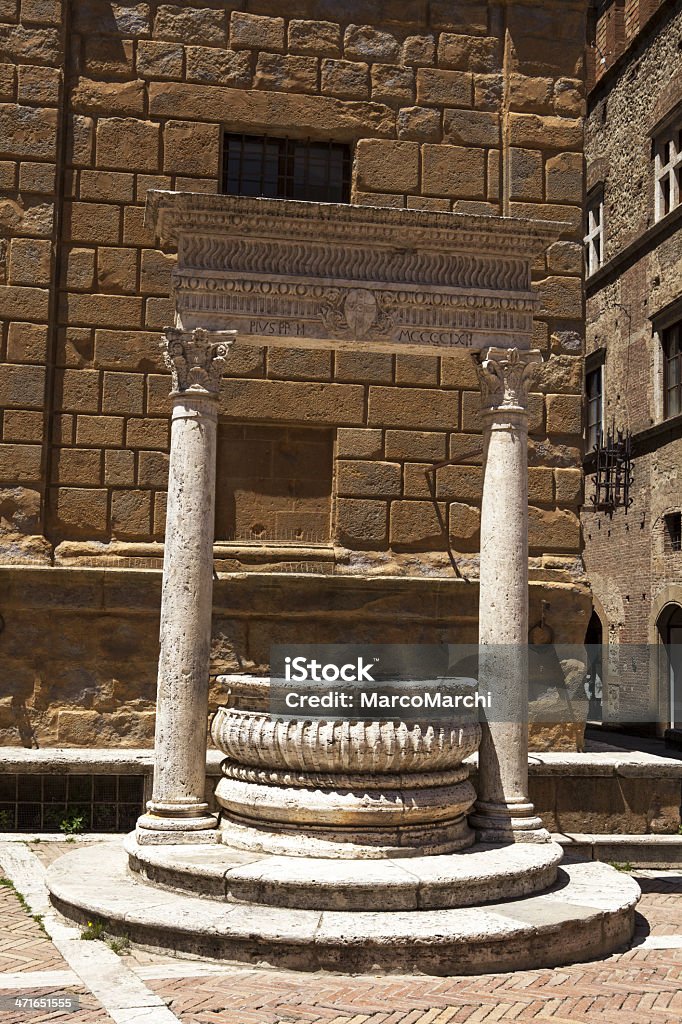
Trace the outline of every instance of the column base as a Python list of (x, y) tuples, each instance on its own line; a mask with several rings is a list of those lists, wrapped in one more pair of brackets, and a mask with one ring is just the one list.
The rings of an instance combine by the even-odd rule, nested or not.
[(551, 835), (544, 826), (541, 818), (535, 815), (533, 803), (496, 804), (477, 801), (468, 823), (475, 831), (478, 842), (491, 844), (510, 843), (551, 843)]
[(193, 817), (171, 817), (148, 812), (138, 819), (136, 829), (136, 839), (142, 845), (167, 845), (216, 843), (221, 842), (216, 815), (204, 814)]

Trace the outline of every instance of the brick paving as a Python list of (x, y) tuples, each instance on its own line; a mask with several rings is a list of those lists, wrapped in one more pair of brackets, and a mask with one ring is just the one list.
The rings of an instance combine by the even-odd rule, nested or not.
[[(125, 961), (132, 970), (140, 972), (146, 984), (166, 1001), (183, 1024), (482, 1024), (500, 1021), (605, 1024), (679, 1024), (682, 1019), (682, 948), (656, 949), (636, 946), (630, 951), (596, 962), (553, 970), (528, 971), (471, 978), (410, 976), (356, 977), (324, 973), (308, 974), (227, 964), (214, 966), (218, 973), (198, 975), (203, 963), (134, 949)], [(67, 965), (9, 888), (0, 887), (0, 972), (29, 972), (66, 969)], [(639, 908), (636, 944), (650, 937), (682, 936), (682, 872), (638, 872), (643, 895)], [(21, 995), (81, 993), (82, 1008), (78, 1013), (57, 1014), (0, 1011), (0, 1024), (104, 1024), (111, 1020), (92, 995), (74, 987), (21, 989)], [(50, 860), (75, 846), (39, 849), (32, 847), (45, 860)], [(185, 976), (159, 977), (171, 970)], [(0, 997), (12, 994), (8, 989), (0, 989)]]

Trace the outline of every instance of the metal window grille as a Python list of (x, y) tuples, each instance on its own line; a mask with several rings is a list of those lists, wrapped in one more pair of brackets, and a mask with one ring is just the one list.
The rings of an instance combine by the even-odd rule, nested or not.
[(671, 550), (676, 551), (682, 550), (682, 513), (678, 512), (665, 515), (665, 521)]
[(633, 480), (631, 436), (630, 432), (618, 431), (613, 427), (603, 435), (599, 437), (594, 450), (596, 458), (596, 472), (591, 478), (595, 490), (590, 499), (594, 511), (605, 511), (612, 515), (616, 508), (623, 507), (626, 513), (633, 501), (630, 492)]
[(325, 142), (240, 134), (225, 133), (223, 149), (223, 175), (222, 190), (224, 194), (333, 203), (350, 203), (351, 155), (349, 146), (329, 141)]
[(586, 374), (587, 418), (586, 438), (588, 451), (594, 449), (599, 442), (603, 433), (603, 367), (600, 367)]
[(678, 415), (682, 412), (682, 324), (678, 323), (664, 331), (662, 338), (664, 361), (664, 410), (666, 418)]
[(126, 832), (131, 830), (143, 808), (144, 777), (124, 775), (64, 775), (28, 774), (0, 774), (0, 832), (59, 832), (61, 823), (67, 818), (82, 817), (82, 831), (115, 832)]

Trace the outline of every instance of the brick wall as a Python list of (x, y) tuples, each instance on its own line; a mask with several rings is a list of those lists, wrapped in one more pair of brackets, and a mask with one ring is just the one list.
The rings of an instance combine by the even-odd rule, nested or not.
[[(672, 226), (655, 236), (641, 237), (654, 225), (652, 145), (650, 131), (681, 100), (682, 59), (678, 45), (682, 27), (680, 4), (663, 4), (656, 22), (648, 21), (619, 66), (597, 86), (590, 97), (586, 131), (587, 176), (605, 180), (604, 217), (606, 267), (595, 283), (587, 282), (587, 353), (605, 348), (605, 407), (607, 424), (633, 431), (635, 449), (633, 503), (626, 516), (622, 508), (611, 517), (585, 510), (583, 517), (586, 568), (607, 636), (611, 642), (648, 644), (657, 638), (656, 622), (666, 600), (682, 601), (682, 558), (665, 543), (665, 514), (682, 506), (679, 468), (682, 455), (682, 441), (664, 433), (643, 443), (640, 434), (663, 421), (661, 366), (657, 315), (682, 295), (682, 260), (679, 242), (680, 211), (671, 214)], [(626, 19), (636, 17), (636, 4), (627, 4)], [(649, 684), (641, 671), (633, 676), (640, 686)], [(586, 498), (593, 492), (587, 468)], [(628, 245), (632, 247), (630, 257), (619, 261)]]
[[(174, 317), (169, 294), (174, 255), (160, 250), (143, 216), (146, 191), (153, 188), (215, 192), (219, 188), (222, 130), (339, 140), (353, 146), (352, 202), (387, 206), (534, 217), (567, 222), (566, 232), (533, 269), (539, 302), (534, 341), (546, 358), (531, 400), (531, 551), (536, 577), (572, 593), (580, 590), (579, 535), (583, 310), (581, 234), (585, 2), (386, 2), (303, 0), (185, 5), (87, 0), (0, 0), (0, 171), (8, 197), (0, 202), (0, 355), (5, 362), (1, 379), (0, 520), (3, 562), (159, 568), (164, 525), (169, 383), (158, 350), (159, 330)], [(450, 573), (445, 538), (476, 567), (481, 481), (480, 396), (474, 367), (463, 360), (272, 349), (231, 355), (222, 398), (223, 422), (266, 429), (275, 423), (334, 432), (330, 539), (344, 551), (348, 571), (423, 572)], [(435, 471), (437, 515), (425, 471), (448, 458), (455, 464)], [(229, 492), (219, 489), (219, 522), (229, 525)]]

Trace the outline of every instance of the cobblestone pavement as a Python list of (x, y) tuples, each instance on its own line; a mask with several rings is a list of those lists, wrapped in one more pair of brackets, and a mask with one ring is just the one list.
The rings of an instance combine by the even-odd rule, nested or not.
[[(636, 872), (643, 890), (634, 949), (601, 961), (554, 970), (528, 971), (471, 978), (434, 978), (421, 976), (355, 977), (332, 974), (306, 974), (177, 958), (133, 948), (123, 959), (128, 968), (165, 1001), (182, 1024), (449, 1024), (528, 1020), (558, 1024), (679, 1024), (682, 1019), (682, 872)], [(113, 1019), (82, 986), (9, 885), (0, 886), (0, 996), (80, 993), (81, 1011), (67, 1014), (0, 1010), (0, 1024), (103, 1024)], [(44, 864), (78, 846), (39, 845), (31, 847)], [(42, 972), (56, 972), (53, 984), (31, 987), (31, 972), (41, 984), (49, 976)], [(15, 991), (2, 981), (10, 977), (24, 979)], [(153, 1015), (144, 1021), (154, 1024)]]

